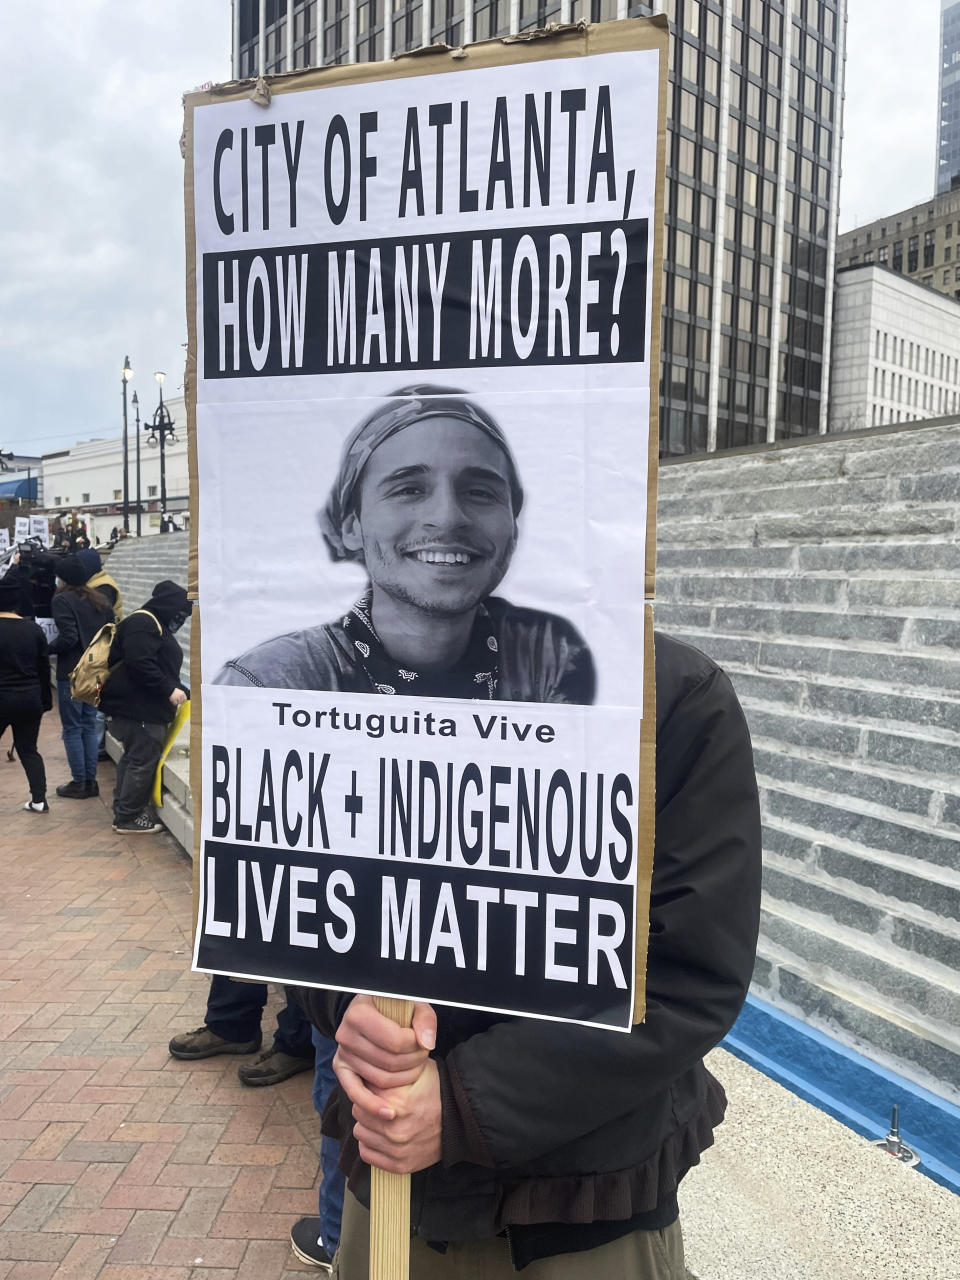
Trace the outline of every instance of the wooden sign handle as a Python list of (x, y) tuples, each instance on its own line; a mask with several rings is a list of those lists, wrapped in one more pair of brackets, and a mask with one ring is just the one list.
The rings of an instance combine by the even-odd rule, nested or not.
[[(410, 1249), (410, 1175), (390, 1173), (371, 1166), (370, 1245), (370, 1265), (369, 1280), (408, 1280)], [(412, 1022), (414, 1005), (412, 1001), (376, 996), (373, 1001), (378, 1010), (401, 1026), (409, 1027)]]

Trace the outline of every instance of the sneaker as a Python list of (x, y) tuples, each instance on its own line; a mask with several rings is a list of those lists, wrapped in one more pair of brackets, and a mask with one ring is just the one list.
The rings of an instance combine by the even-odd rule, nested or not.
[(332, 1270), (332, 1257), (320, 1241), (320, 1217), (303, 1217), (294, 1224), (290, 1232), (290, 1245), (298, 1259), (305, 1263), (316, 1266), (329, 1274)]
[(168, 1046), (169, 1053), (176, 1058), (184, 1060), (201, 1059), (221, 1054), (239, 1055), (256, 1052), (260, 1047), (262, 1038), (258, 1035), (254, 1040), (243, 1043), (228, 1041), (216, 1035), (204, 1025), (192, 1031), (173, 1037)]
[(116, 821), (112, 824), (114, 831), (127, 834), (147, 834), (159, 832), (163, 829), (161, 824), (152, 820), (147, 814), (140, 814), (135, 819)]
[(29, 801), (22, 806), (24, 810), (36, 813), (44, 813), (49, 812), (49, 806), (45, 799), (39, 802)]
[(97, 793), (88, 790), (88, 783), (85, 781), (71, 780), (70, 782), (56, 787), (56, 793), (59, 797), (64, 798), (79, 799), (86, 798)]
[(314, 1060), (289, 1055), (271, 1048), (260, 1055), (253, 1064), (245, 1065), (238, 1068), (237, 1076), (243, 1084), (251, 1086), (262, 1086), (273, 1085), (304, 1071), (314, 1070)]
[(99, 796), (99, 786), (96, 779), (86, 780), (86, 793), (88, 797), (94, 797)]

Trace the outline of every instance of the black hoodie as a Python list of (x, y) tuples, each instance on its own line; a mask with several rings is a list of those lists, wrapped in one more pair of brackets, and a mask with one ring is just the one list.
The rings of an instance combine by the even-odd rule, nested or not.
[(179, 679), (183, 658), (183, 652), (171, 629), (171, 624), (182, 620), (190, 611), (191, 605), (183, 588), (169, 580), (156, 584), (150, 600), (120, 623), (110, 653), (111, 673), (103, 688), (100, 707), (107, 715), (154, 723), (170, 723), (176, 712), (169, 699), (176, 688), (187, 690)]

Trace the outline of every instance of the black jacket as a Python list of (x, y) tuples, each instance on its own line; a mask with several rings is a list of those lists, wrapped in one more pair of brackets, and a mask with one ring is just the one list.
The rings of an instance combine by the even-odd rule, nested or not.
[(21, 618), (0, 618), (0, 714), (32, 714), (39, 710), (51, 710), (52, 702), (48, 648), (44, 633), (35, 622)]
[[(753, 967), (759, 919), (761, 850), (759, 808), (750, 740), (742, 712), (727, 676), (706, 655), (669, 637), (656, 636), (657, 739), (655, 852), (651, 894), (646, 1019), (628, 1035), (579, 1025), (506, 1017), (439, 1006), (437, 1059), (442, 1093), (442, 1162), (413, 1177), (411, 1229), (427, 1240), (487, 1238), (507, 1227), (544, 1223), (621, 1222), (669, 1203), (682, 1176), (700, 1158), (724, 1112), (725, 1097), (701, 1059), (729, 1031), (745, 999)], [(338, 1086), (324, 1114), (324, 1131), (341, 1140), (341, 1163), (358, 1198), (369, 1203), (369, 1169), (360, 1159), (352, 1131), (350, 1104)], [(333, 1035), (352, 996), (303, 988), (301, 1001), (322, 1033)]]
[(179, 679), (184, 654), (173, 633), (152, 612), (136, 611), (123, 620), (118, 626), (109, 659), (111, 671), (101, 694), (100, 709), (107, 715), (154, 723), (169, 723), (174, 719), (175, 709), (168, 699), (175, 689), (184, 688)]
[(102, 608), (98, 608), (89, 598), (73, 590), (59, 591), (53, 598), (51, 608), (52, 616), (57, 625), (58, 635), (50, 646), (50, 652), (57, 655), (57, 680), (67, 679), (96, 633), (105, 623), (114, 621), (112, 605), (102, 596)]

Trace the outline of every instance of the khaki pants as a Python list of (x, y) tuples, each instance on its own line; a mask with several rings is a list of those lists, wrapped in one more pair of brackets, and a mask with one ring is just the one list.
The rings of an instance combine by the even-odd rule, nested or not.
[[(687, 1280), (679, 1220), (664, 1230), (636, 1231), (610, 1243), (588, 1251), (555, 1256), (532, 1263), (520, 1273), (525, 1280)], [(517, 1275), (512, 1266), (506, 1239), (498, 1238), (451, 1244), (443, 1255), (416, 1238), (411, 1241), (410, 1280), (509, 1280)], [(346, 1194), (340, 1243), (333, 1264), (333, 1280), (369, 1280), (369, 1214), (351, 1193)]]

